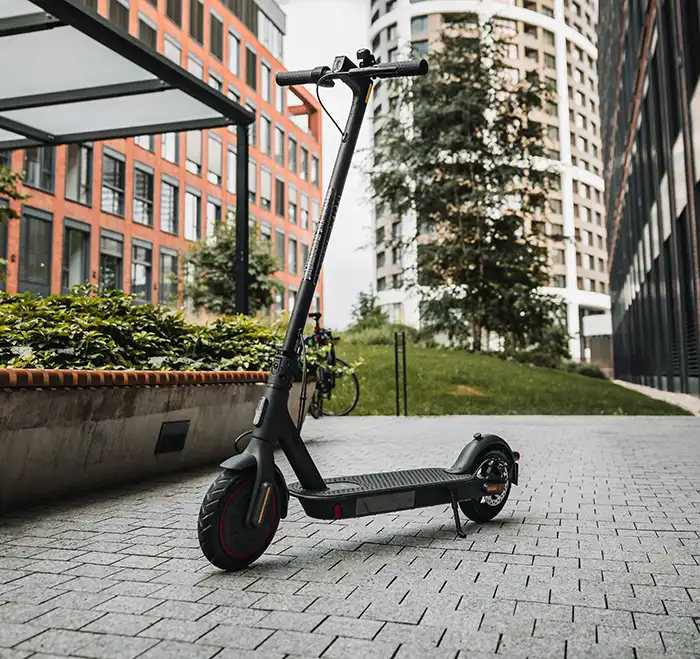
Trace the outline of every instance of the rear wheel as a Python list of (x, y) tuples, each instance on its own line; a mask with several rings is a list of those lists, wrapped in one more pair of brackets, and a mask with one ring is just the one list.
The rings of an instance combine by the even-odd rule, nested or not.
[(200, 546), (205, 556), (214, 566), (227, 571), (234, 571), (246, 568), (261, 556), (270, 544), (278, 527), (281, 515), (281, 501), (277, 485), (273, 484), (269, 500), (265, 508), (262, 523), (258, 528), (247, 527), (244, 523), (253, 491), (256, 474), (254, 468), (241, 472), (229, 470), (224, 471), (210, 487), (201, 505), (198, 523), (198, 534)]
[(333, 370), (329, 375), (332, 381), (332, 386), (325, 398), (323, 404), (323, 414), (330, 416), (344, 416), (349, 414), (356, 406), (359, 399), (359, 383), (355, 373), (350, 372), (348, 364), (341, 359), (335, 358), (335, 364), (341, 368), (327, 367)]
[(506, 504), (511, 488), (511, 482), (510, 478), (511, 466), (505, 454), (499, 450), (491, 450), (484, 455), (479, 466), (475, 472), (475, 477), (488, 482), (503, 482), (505, 486), (502, 492), (477, 499), (458, 502), (464, 515), (473, 522), (480, 523), (490, 521), (498, 515)]

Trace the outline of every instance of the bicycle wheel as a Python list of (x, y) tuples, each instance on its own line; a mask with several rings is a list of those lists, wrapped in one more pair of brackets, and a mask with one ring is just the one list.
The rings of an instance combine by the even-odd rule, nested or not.
[(359, 399), (359, 383), (355, 374), (342, 369), (348, 369), (347, 363), (340, 359), (335, 358), (335, 364), (343, 368), (341, 369), (333, 369), (330, 375), (332, 384), (325, 393), (323, 404), (323, 414), (330, 416), (344, 416), (349, 414), (355, 407)]

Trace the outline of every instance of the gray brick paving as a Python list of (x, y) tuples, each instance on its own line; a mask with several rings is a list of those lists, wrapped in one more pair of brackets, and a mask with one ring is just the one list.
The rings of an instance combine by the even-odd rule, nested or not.
[[(489, 525), (466, 525), (467, 539), (456, 538), (449, 508), (435, 508), (332, 523), (308, 519), (294, 500), (269, 552), (251, 569), (231, 576), (213, 569), (200, 554), (195, 532), (199, 504), (217, 470), (207, 469), (48, 505), (38, 505), (0, 517), (0, 659), (52, 659), (70, 657), (104, 659), (292, 659), (296, 657), (403, 659), (559, 658), (564, 659), (700, 657), (700, 420), (647, 418), (452, 417), (427, 419), (361, 418), (307, 422), (308, 445), (324, 474), (450, 464), (474, 431), (497, 432), (521, 451), (521, 482), (501, 515)], [(289, 475), (288, 463), (281, 457), (281, 468)]]

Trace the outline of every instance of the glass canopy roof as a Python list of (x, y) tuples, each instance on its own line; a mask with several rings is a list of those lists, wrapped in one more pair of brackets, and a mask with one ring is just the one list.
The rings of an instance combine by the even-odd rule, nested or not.
[(62, 144), (220, 127), (232, 124), (246, 126), (255, 119), (250, 112), (82, 4), (79, 0), (0, 0), (0, 61), (5, 62), (0, 89), (0, 150), (15, 149), (40, 144)]

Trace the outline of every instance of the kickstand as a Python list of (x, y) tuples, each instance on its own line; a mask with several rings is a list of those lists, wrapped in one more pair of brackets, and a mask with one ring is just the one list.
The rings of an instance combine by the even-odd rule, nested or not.
[(451, 503), (454, 516), (455, 523), (457, 534), (462, 539), (466, 538), (466, 534), (464, 532), (462, 528), (461, 521), (459, 515), (459, 511), (456, 498), (454, 491), (451, 491)]

